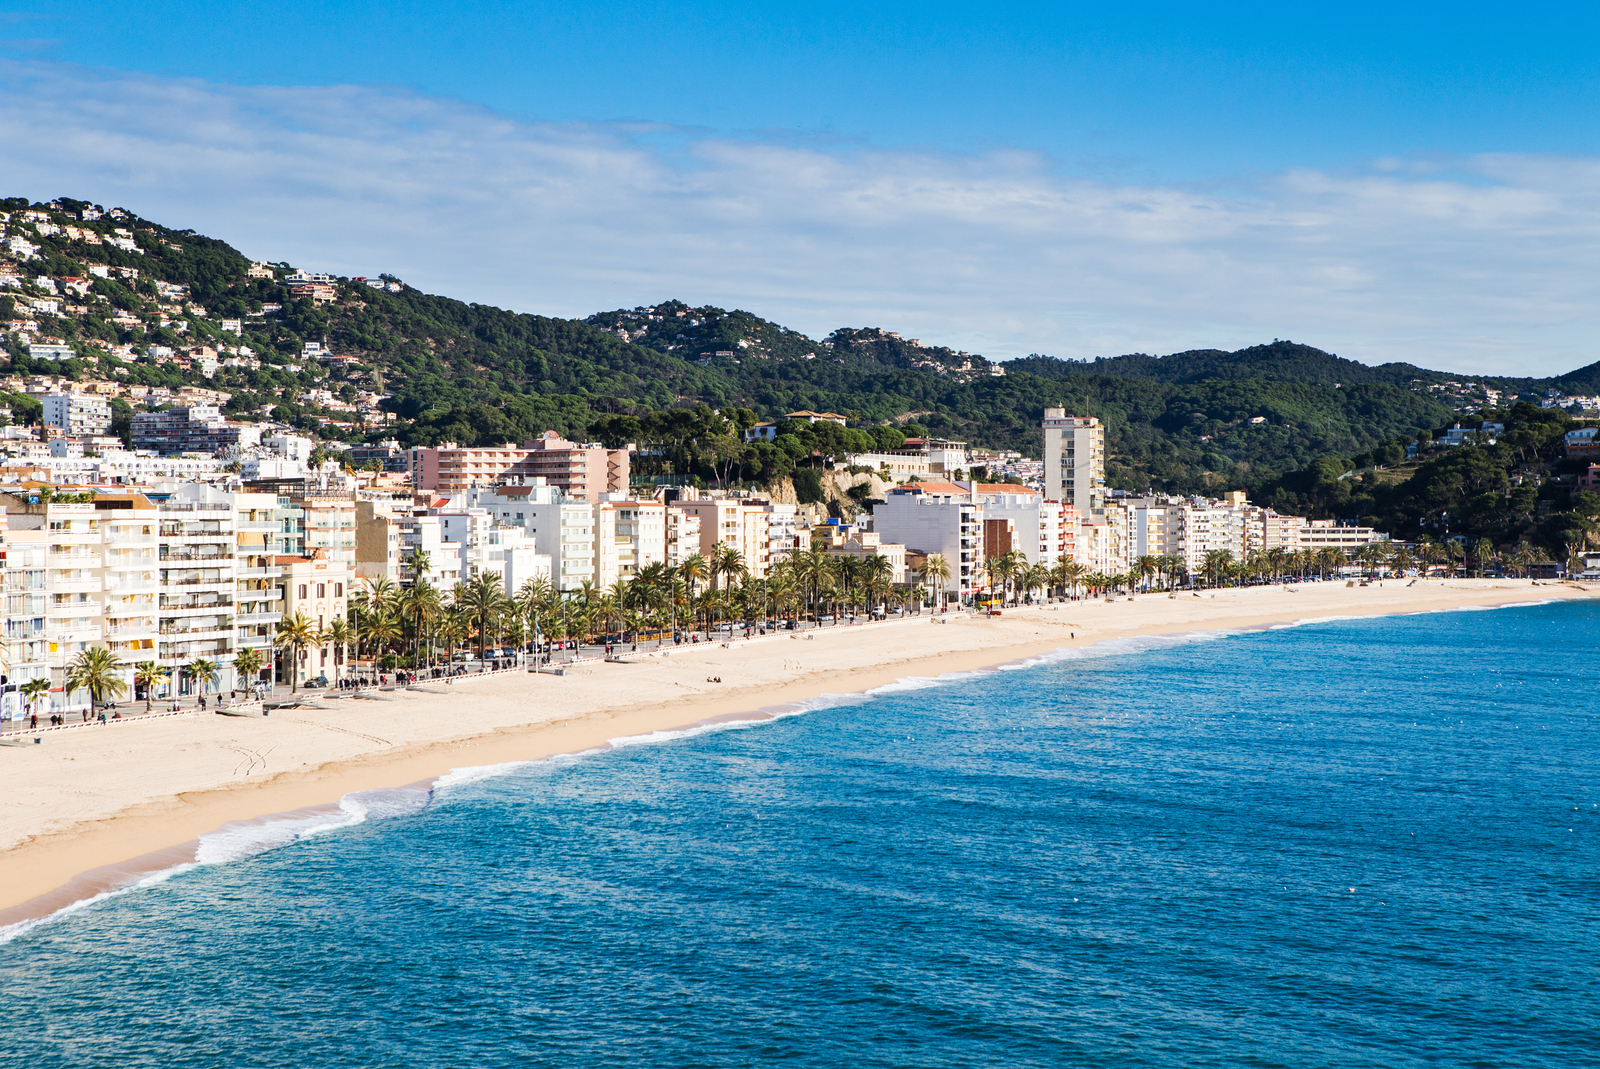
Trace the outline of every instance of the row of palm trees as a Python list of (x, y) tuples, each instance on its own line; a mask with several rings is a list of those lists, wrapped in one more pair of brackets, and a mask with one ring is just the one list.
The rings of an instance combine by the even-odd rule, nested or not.
[[(93, 647), (81, 652), (67, 665), (65, 683), (67, 694), (84, 689), (89, 692), (92, 704), (101, 705), (111, 698), (125, 696), (129, 687), (123, 676), (129, 666), (115, 652), (103, 647)], [(171, 678), (172, 671), (152, 660), (133, 664), (133, 683), (145, 691), (146, 711), (152, 709), (156, 690)], [(217, 662), (204, 658), (196, 658), (177, 670), (199, 686), (202, 695), (217, 682), (220, 668)], [(50, 680), (36, 677), (19, 686), (25, 709), (32, 710), (51, 690)], [(253, 649), (244, 649), (235, 656), (234, 665), (241, 676), (252, 676), (264, 666), (261, 655)]]
[(395, 655), (426, 666), (471, 642), (482, 658), (491, 647), (595, 638), (599, 636), (714, 628), (719, 621), (747, 621), (920, 603), (921, 591), (892, 583), (893, 565), (881, 554), (855, 557), (830, 554), (819, 546), (777, 563), (764, 578), (753, 576), (738, 549), (723, 545), (710, 554), (694, 554), (675, 567), (660, 562), (645, 566), (638, 574), (602, 588), (587, 580), (565, 591), (543, 578), (528, 579), (514, 592), (505, 591), (499, 576), (487, 572), (444, 593), (427, 582), (425, 565), (413, 568), (421, 578), (402, 588), (385, 579), (370, 580), (354, 600), (351, 623), (338, 640), (330, 638), (332, 631), (309, 635), (304, 645), (325, 645), (325, 640), (353, 646), (358, 656)]

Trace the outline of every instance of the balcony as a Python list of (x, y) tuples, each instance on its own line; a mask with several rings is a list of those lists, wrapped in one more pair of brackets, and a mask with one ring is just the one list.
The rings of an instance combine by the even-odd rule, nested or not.
[(196, 543), (208, 543), (231, 542), (236, 537), (233, 531), (211, 531), (205, 530), (199, 531), (163, 530), (160, 539), (164, 543), (180, 542), (185, 544)]
[(105, 545), (114, 547), (135, 546), (153, 546), (158, 544), (159, 540), (157, 535), (133, 534), (108, 534), (105, 539)]
[(154, 592), (159, 588), (159, 582), (153, 578), (136, 577), (126, 579), (118, 577), (106, 580), (104, 589), (108, 592), (119, 593)]
[(278, 566), (257, 568), (243, 567), (236, 569), (235, 574), (236, 578), (243, 579), (280, 578), (283, 573), (282, 568)]
[(235, 629), (231, 618), (226, 622), (218, 622), (195, 626), (181, 626), (177, 624), (163, 624), (158, 632), (163, 636), (181, 635), (194, 637), (215, 636), (230, 633)]
[(282, 609), (276, 611), (255, 613), (237, 613), (234, 618), (237, 624), (275, 623), (282, 619)]
[(161, 563), (174, 562), (220, 562), (225, 561), (231, 563), (235, 558), (234, 553), (200, 552), (195, 550), (181, 549), (173, 549), (163, 546), (160, 558)]
[(48, 589), (53, 593), (99, 593), (101, 589), (101, 581), (97, 578), (56, 579), (49, 584)]
[(104, 628), (106, 638), (121, 641), (137, 638), (155, 638), (158, 632), (157, 625), (153, 622), (148, 624), (120, 626), (109, 625)]
[(160, 610), (163, 615), (181, 613), (195, 613), (209, 610), (214, 614), (220, 611), (230, 611), (234, 604), (231, 598), (211, 601), (200, 601), (183, 598), (169, 598), (163, 597)]

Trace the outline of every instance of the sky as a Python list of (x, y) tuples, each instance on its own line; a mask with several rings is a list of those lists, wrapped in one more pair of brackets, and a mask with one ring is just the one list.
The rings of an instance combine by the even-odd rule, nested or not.
[(548, 315), (578, 316), (672, 298), (751, 311), (818, 337), (839, 326), (878, 326), (1002, 359), (1036, 352), (1071, 358), (1247, 345), (1287, 337), (1372, 364), (1395, 359), (1458, 372), (1551, 375), (1596, 361), (1600, 267), (1600, 12), (1575, 5), (1301, 5), (1092, 4), (388, 3), (257, 4), (0, 2), (0, 186), (6, 195), (80, 197), (225, 239), (250, 256), (346, 274), (392, 273), (427, 291)]

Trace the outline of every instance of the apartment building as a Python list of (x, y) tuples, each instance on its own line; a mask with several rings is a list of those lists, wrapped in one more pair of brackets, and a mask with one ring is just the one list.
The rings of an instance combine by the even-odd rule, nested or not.
[(551, 578), (552, 564), (550, 557), (539, 553), (535, 539), (525, 526), (501, 523), (496, 514), (488, 507), (466, 504), (467, 497), (452, 500), (436, 512), (440, 525), (441, 551), (456, 556), (462, 581), (470, 581), (484, 574), (499, 575), (506, 591), (512, 593), (529, 578)]
[(560, 488), (570, 497), (599, 502), (605, 494), (625, 495), (629, 489), (631, 470), (631, 454), (629, 449), (609, 450), (597, 443), (581, 445), (563, 439), (555, 432), (551, 431), (523, 446), (529, 451), (525, 458), (511, 469), (514, 474), (524, 478), (542, 478), (550, 485)]
[(159, 515), (160, 637), (157, 661), (168, 669), (179, 694), (199, 693), (198, 682), (181, 669), (198, 658), (217, 664), (215, 681), (205, 681), (208, 689), (230, 690), (237, 684), (232, 665), (235, 652), (238, 528), (233, 494), (209, 485), (181, 484), (157, 502)]
[(160, 516), (156, 504), (143, 494), (121, 493), (101, 493), (94, 502), (103, 541), (103, 579), (102, 584), (104, 639), (106, 647), (128, 665), (157, 659), (160, 639), (159, 536)]
[(921, 554), (941, 554), (951, 571), (944, 588), (946, 600), (969, 602), (973, 594), (987, 588), (982, 566), (986, 558), (983, 537), (984, 507), (974, 501), (971, 490), (955, 483), (923, 482), (892, 488), (883, 503), (873, 507), (873, 528), (883, 541), (901, 544), (910, 552)]
[(810, 527), (796, 505), (773, 502), (767, 502), (763, 505), (767, 518), (767, 557), (762, 574), (768, 574), (775, 565), (799, 552), (809, 548), (811, 532)]
[(108, 397), (87, 393), (58, 393), (46, 395), (40, 398), (43, 409), (43, 420), (46, 426), (72, 436), (106, 435), (110, 430), (113, 419)]
[(1105, 482), (1104, 429), (1096, 418), (1068, 415), (1062, 408), (1046, 408), (1042, 425), (1044, 434), (1044, 497), (1072, 504), (1080, 516), (1087, 516), (1103, 502)]
[(620, 574), (620, 557), (617, 545), (617, 513), (610, 503), (592, 503), (586, 500), (569, 498), (562, 489), (535, 477), (527, 482), (505, 485), (492, 492), (477, 494), (474, 500), (496, 518), (500, 524), (521, 527), (532, 537), (539, 553), (550, 557), (551, 581), (559, 590), (576, 590), (586, 581), (601, 589), (616, 582)]
[(402, 502), (392, 499), (360, 499), (355, 502), (355, 573), (360, 580), (386, 579), (398, 585), (402, 580), (403, 531), (411, 517), (413, 507), (409, 501)]
[(527, 455), (530, 450), (508, 443), (498, 447), (462, 447), (453, 442), (445, 442), (436, 447), (421, 447), (410, 450), (408, 464), (414, 489), (435, 491), (444, 496), (452, 496), (478, 488), (488, 488), (504, 481), (507, 472)]
[(559, 488), (569, 496), (598, 502), (603, 494), (627, 494), (631, 469), (629, 449), (609, 450), (596, 443), (580, 445), (561, 438), (556, 432), (547, 432), (541, 437), (519, 446), (510, 443), (497, 447), (462, 447), (450, 441), (435, 448), (415, 448), (410, 451), (409, 462), (413, 487), (452, 496), (474, 489), (485, 489), (504, 483), (543, 479), (546, 485)]
[(67, 660), (102, 639), (99, 629), (99, 536), (97, 524), (91, 537), (90, 525), (94, 520), (92, 505), (44, 504), (35, 490), (2, 494), (7, 514), (6, 630), (9, 659), (6, 709), (19, 713), (21, 705), (9, 694), (22, 679), (45, 678), (52, 683), (51, 710), (65, 710), (68, 697), (62, 689)]
[(280, 495), (280, 505), (295, 511), (298, 538), (293, 554), (309, 558), (322, 556), (355, 571), (357, 557), (357, 512), (354, 491), (308, 489)]
[(213, 455), (235, 449), (255, 447), (261, 444), (261, 428), (251, 425), (225, 421), (214, 403), (196, 403), (163, 411), (135, 413), (132, 426), (132, 442), (135, 450), (149, 450), (165, 456), (188, 453)]
[(604, 504), (613, 510), (618, 574), (620, 579), (631, 580), (645, 567), (667, 561), (667, 507), (660, 502), (625, 499), (611, 500), (609, 494)]
[[(423, 580), (440, 591), (448, 591), (464, 578), (459, 550), (448, 543), (444, 536), (441, 518), (436, 515), (415, 516), (401, 527), (401, 570), (403, 580), (407, 585)], [(417, 568), (419, 560), (427, 564), (426, 570)]]
[(10, 719), (23, 715), (20, 685), (33, 679), (50, 677), (47, 654), (46, 603), (46, 562), (48, 550), (48, 532), (42, 528), (9, 530), (9, 512), (0, 513), (0, 583), (3, 587), (4, 606), (4, 649), (7, 680), (0, 695), (0, 716)]
[(673, 506), (698, 519), (700, 534), (698, 552), (708, 558), (725, 547), (731, 547), (739, 553), (749, 576), (757, 579), (766, 575), (771, 562), (771, 518), (767, 502), (748, 499), (720, 498), (679, 499)]
[(1332, 520), (1307, 520), (1300, 534), (1302, 549), (1314, 551), (1330, 548), (1338, 549), (1349, 555), (1376, 541), (1388, 541), (1388, 536), (1369, 527), (1357, 526), (1343, 526)]
[(678, 505), (666, 505), (665, 516), (665, 561), (669, 567), (679, 568), (688, 558), (700, 552), (700, 520), (699, 515), (687, 512)]
[[(279, 581), (283, 616), (290, 618), (302, 612), (320, 635), (324, 633), (333, 621), (347, 619), (353, 574), (349, 564), (319, 557), (312, 560), (295, 554), (276, 557), (273, 564), (281, 570)], [(297, 661), (293, 649), (278, 649), (274, 668), (278, 681), (303, 683), (309, 679), (325, 678), (331, 683), (344, 676), (349, 668), (349, 651), (336, 649), (331, 643), (300, 649)]]
[(241, 492), (232, 495), (237, 535), (235, 582), (235, 653), (251, 648), (259, 654), (263, 667), (254, 679), (237, 679), (236, 685), (245, 688), (258, 681), (271, 679), (276, 628), (284, 615), (281, 586), (282, 569), (275, 561), (289, 552), (296, 539), (292, 510), (281, 507), (275, 494)]
[[(1029, 564), (1052, 568), (1064, 560), (1074, 559), (1077, 552), (1078, 522), (1076, 510), (1069, 504), (1044, 498), (1041, 492), (1013, 484), (979, 484), (972, 484), (973, 500), (983, 507), (985, 520), (985, 553), (992, 558), (1012, 549), (1022, 554)], [(1005, 540), (1005, 548), (1000, 548), (996, 539)]]

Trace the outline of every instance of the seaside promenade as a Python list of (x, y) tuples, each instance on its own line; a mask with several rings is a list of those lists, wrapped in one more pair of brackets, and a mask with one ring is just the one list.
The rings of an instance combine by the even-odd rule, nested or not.
[[(195, 840), (225, 824), (320, 807), (334, 807), (348, 792), (427, 784), (453, 770), (605, 748), (609, 740), (769, 715), (832, 695), (860, 693), (907, 677), (969, 671), (1119, 638), (1201, 631), (1242, 630), (1323, 617), (1397, 614), (1600, 596), (1600, 587), (1512, 580), (1450, 580), (1354, 587), (1332, 582), (1089, 600), (1005, 609), (1002, 616), (934, 615), (634, 651), (609, 661), (590, 655), (556, 675), (519, 668), (365, 692), (301, 691), (302, 703), (249, 717), (186, 712), (43, 733), (40, 744), (10, 736), (0, 750), (10, 803), (0, 818), (0, 924), (67, 904), (47, 897), (89, 870), (102, 870), (95, 880), (76, 882), (72, 894), (123, 884), (194, 854)], [(283, 687), (270, 701), (290, 697)]]

